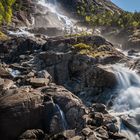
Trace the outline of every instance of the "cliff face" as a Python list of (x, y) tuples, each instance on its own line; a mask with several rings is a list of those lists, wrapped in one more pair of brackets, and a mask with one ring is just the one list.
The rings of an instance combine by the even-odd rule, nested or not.
[(32, 19), (31, 17), (33, 16), (31, 16), (35, 8), (35, 1), (31, 0), (16, 0), (16, 1), (13, 7), (13, 18), (12, 20), (14, 24), (14, 26), (25, 26), (25, 25), (27, 26), (32, 23)]

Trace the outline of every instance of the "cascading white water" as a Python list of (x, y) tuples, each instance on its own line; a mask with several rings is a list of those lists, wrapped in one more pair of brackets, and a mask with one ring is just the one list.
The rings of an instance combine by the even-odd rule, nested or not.
[(8, 31), (9, 35), (20, 37), (28, 37), (26, 36), (30, 37), (34, 37), (34, 34), (33, 34), (28, 31), (27, 32), (27, 27), (21, 27), (16, 31)]
[(14, 36), (35, 37), (35, 33), (39, 33), (48, 36), (53, 36), (62, 35), (73, 34), (84, 33), (82, 32), (89, 34), (93, 33), (93, 30), (86, 27), (81, 27), (77, 25), (77, 20), (72, 18), (69, 17), (71, 16), (67, 16), (66, 11), (62, 10), (62, 6), (61, 8), (60, 5), (57, 1), (58, 0), (37, 0), (35, 4), (36, 4), (36, 8), (35, 13), (32, 14), (35, 16), (32, 16), (32, 23), (27, 27), (20, 27), (15, 31), (9, 31), (9, 34)]
[(128, 68), (123, 67), (118, 65), (117, 65), (113, 67), (115, 73), (118, 81), (118, 86), (117, 88), (118, 96), (115, 101), (114, 103), (113, 110), (115, 110), (117, 112), (134, 111), (140, 109), (140, 78), (138, 74), (136, 74), (136, 72), (131, 70)]
[[(113, 70), (116, 76), (118, 83), (118, 84), (115, 94), (117, 91), (117, 95), (115, 101), (114, 99), (114, 104), (112, 108), (114, 113), (112, 113), (113, 116), (117, 116), (115, 117), (117, 118), (119, 123), (120, 133), (127, 137), (130, 140), (139, 140), (140, 138), (138, 134), (138, 133), (140, 130), (139, 121), (138, 121), (140, 118), (135, 116), (140, 116), (138, 115), (140, 112), (140, 78), (138, 74), (134, 71), (127, 68), (122, 65), (114, 65), (113, 68)], [(130, 120), (131, 118), (130, 125), (128, 120)], [(128, 124), (128, 126), (124, 126), (126, 125), (124, 123)], [(120, 116), (124, 117), (120, 119)], [(134, 132), (133, 128), (136, 128)], [(126, 122), (123, 121), (125, 118)]]
[(56, 105), (57, 112), (58, 110), (62, 123), (61, 121), (63, 129), (64, 130), (66, 130), (68, 127), (67, 122), (65, 118), (64, 112), (63, 112), (58, 104), (54, 104)]
[[(55, 24), (54, 22), (56, 22), (57, 25), (55, 26), (58, 26), (69, 33), (72, 32), (73, 28), (74, 28), (74, 24), (75, 24), (74, 20), (71, 19), (63, 14), (62, 13), (59, 7), (58, 6), (57, 1), (55, 0), (39, 0), (38, 3), (39, 4), (47, 9), (44, 11), (44, 15), (45, 13), (45, 12), (49, 11), (49, 13), (53, 13), (55, 15), (55, 19), (56, 20), (52, 21), (52, 24), (56, 25)], [(47, 14), (46, 16), (48, 16)]]
[[(38, 0), (38, 5), (40, 5), (45, 8), (42, 8), (42, 20), (41, 18), (36, 20), (37, 24), (34, 25), (37, 26), (42, 27), (42, 26), (60, 28), (60, 29), (63, 33), (63, 35), (68, 34), (74, 34), (86, 32), (86, 33), (90, 34), (94, 31), (92, 29), (85, 27), (81, 27), (77, 25), (77, 20), (72, 18), (69, 17), (71, 16), (67, 16), (67, 12), (63, 10), (62, 11), (62, 7), (60, 7), (60, 3), (57, 2), (57, 0)], [(42, 25), (40, 24), (42, 21)], [(44, 22), (43, 20), (44, 17)]]

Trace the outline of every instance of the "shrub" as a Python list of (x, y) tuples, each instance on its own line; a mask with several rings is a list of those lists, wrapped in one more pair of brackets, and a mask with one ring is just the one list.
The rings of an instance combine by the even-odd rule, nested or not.
[(7, 24), (11, 22), (12, 12), (12, 6), (15, 2), (15, 0), (0, 0), (0, 23), (6, 23)]

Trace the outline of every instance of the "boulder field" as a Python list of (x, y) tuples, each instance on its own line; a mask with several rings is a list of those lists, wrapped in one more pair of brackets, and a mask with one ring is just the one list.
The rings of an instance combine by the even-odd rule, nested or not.
[(100, 36), (81, 36), (77, 37), (57, 37), (45, 39), (39, 38), (34, 39), (22, 38), (14, 38), (4, 41), (0, 44), (0, 89), (0, 139), (5, 140), (13, 140), (17, 139), (26, 140), (32, 139), (37, 140), (51, 140), (55, 139), (59, 140), (78, 140), (87, 139), (91, 140), (118, 139), (125, 139), (125, 137), (120, 134), (116, 118), (109, 114), (106, 106), (102, 103), (107, 103), (105, 97), (109, 97), (109, 90), (112, 90), (117, 85), (117, 81), (113, 72), (102, 66), (105, 65), (112, 64), (120, 61), (126, 59), (124, 55), (120, 52), (109, 42)]

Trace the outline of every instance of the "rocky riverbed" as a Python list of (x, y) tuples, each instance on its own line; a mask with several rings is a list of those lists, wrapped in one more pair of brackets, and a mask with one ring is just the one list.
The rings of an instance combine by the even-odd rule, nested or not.
[[(0, 95), (0, 137), (5, 140), (20, 139), (86, 139), (125, 139), (123, 135), (118, 133), (119, 131), (116, 118), (109, 114), (105, 105), (101, 104), (106, 102), (104, 94), (107, 98), (107, 90), (113, 89), (116, 85), (117, 81), (113, 72), (102, 67), (102, 65), (119, 62), (121, 60), (126, 58), (122, 53), (115, 49), (113, 45), (100, 36), (83, 36), (79, 37), (61, 37), (49, 38), (45, 40), (18, 38), (12, 38), (6, 41), (2, 42), (0, 46), (1, 50), (0, 83), (1, 90)], [(88, 55), (84, 53), (88, 51)]]

